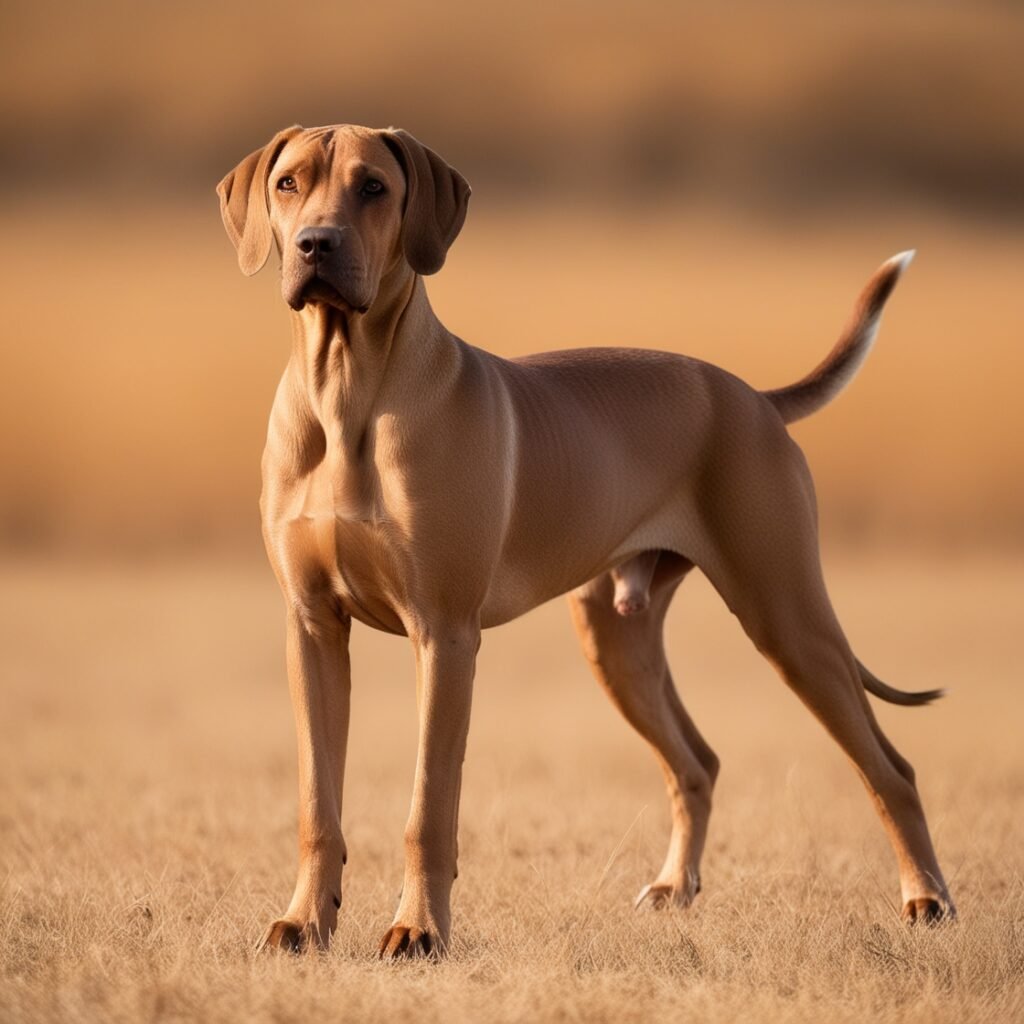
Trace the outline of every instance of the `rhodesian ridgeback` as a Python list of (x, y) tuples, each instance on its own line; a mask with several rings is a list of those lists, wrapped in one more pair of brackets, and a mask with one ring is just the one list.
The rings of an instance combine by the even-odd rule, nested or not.
[(507, 361), (453, 337), (432, 312), (423, 278), (438, 271), (464, 222), (471, 188), (456, 170), (405, 131), (343, 126), (286, 129), (241, 162), (219, 185), (223, 221), (245, 275), (257, 273), (277, 243), (284, 299), (292, 309), (293, 348), (274, 400), (263, 461), (262, 523), (266, 547), (287, 607), (287, 663), (299, 751), (299, 871), (291, 904), (263, 935), (260, 947), (325, 947), (337, 923), (346, 850), (341, 824), (350, 691), (350, 620), (411, 639), (416, 654), (419, 741), (411, 811), (405, 833), (405, 874), (398, 910), (378, 949), (383, 957), (439, 955), (450, 940), (450, 892), (457, 873), (457, 818), (477, 650), (483, 629), (509, 621), (553, 597), (567, 593), (585, 656), (613, 703), (653, 749), (666, 780), (673, 828), (664, 865), (637, 900), (638, 906), (686, 907), (696, 895), (718, 761), (680, 702), (665, 659), (662, 622), (677, 586), (694, 565), (705, 573), (755, 644), (844, 750), (867, 785), (897, 857), (905, 918), (932, 922), (955, 914), (930, 838), (911, 767), (884, 736), (864, 691), (897, 704), (923, 704), (940, 692), (905, 693), (883, 684), (856, 659), (835, 616), (821, 574), (814, 492), (806, 461), (785, 426), (822, 408), (851, 380), (871, 347), (885, 303), (912, 254), (893, 257), (870, 278), (839, 341), (821, 364), (795, 385), (761, 393), (713, 364), (665, 352), (607, 348), (553, 352)]

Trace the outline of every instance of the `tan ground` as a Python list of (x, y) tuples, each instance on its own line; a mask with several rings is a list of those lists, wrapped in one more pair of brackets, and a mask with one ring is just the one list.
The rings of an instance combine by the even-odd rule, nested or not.
[(629, 901), (659, 865), (668, 829), (660, 778), (649, 754), (604, 701), (575, 651), (566, 609), (559, 602), (484, 637), (463, 801), (462, 876), (457, 884), (455, 952), (443, 965), (380, 965), (371, 955), (397, 898), (403, 825), (413, 769), (414, 696), (408, 645), (361, 629), (356, 633), (356, 688), (345, 819), (350, 855), (341, 932), (327, 957), (252, 957), (262, 924), (285, 904), (293, 878), (295, 801), (292, 728), (283, 677), (280, 601), (268, 570), (248, 561), (134, 565), (7, 562), (0, 578), (0, 648), (3, 652), (3, 714), (0, 718), (0, 1019), (12, 1022), (194, 1020), (214, 1021), (414, 1020), (1011, 1021), (1024, 1014), (1024, 882), (1019, 825), (1024, 805), (1018, 632), (1024, 565), (1014, 560), (893, 558), (872, 549), (827, 557), (834, 599), (859, 655), (883, 677), (903, 687), (950, 686), (948, 699), (929, 709), (878, 709), (890, 734), (917, 767), (937, 846), (962, 913), (956, 928), (910, 932), (897, 922), (895, 865), (860, 784), (838, 751), (756, 655), (703, 579), (689, 580), (676, 602), (669, 635), (684, 698), (724, 761), (700, 898), (691, 913), (634, 914)]

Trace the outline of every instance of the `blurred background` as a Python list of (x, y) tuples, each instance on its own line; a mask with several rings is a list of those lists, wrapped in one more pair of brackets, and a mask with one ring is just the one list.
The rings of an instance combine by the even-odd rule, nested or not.
[[(909, 690), (948, 686), (952, 695), (930, 710), (876, 709), (890, 736), (913, 763), (964, 921), (997, 921), (978, 949), (1011, 949), (1020, 917), (1022, 800), (1020, 611), (1024, 598), (1024, 5), (1010, 0), (715, 3), (607, 0), (514, 3), (26, 2), (0, 2), (0, 958), (12, 1020), (92, 1019), (102, 998), (110, 1020), (154, 1019), (195, 987), (197, 1019), (268, 1019), (280, 976), (246, 973), (247, 952), (290, 891), (294, 861), (294, 734), (284, 678), (283, 606), (263, 553), (257, 505), (267, 413), (289, 353), (289, 320), (273, 266), (246, 280), (221, 225), (215, 184), (284, 125), (347, 122), (407, 128), (457, 167), (475, 187), (467, 224), (429, 290), (440, 319), (464, 339), (507, 357), (557, 347), (621, 344), (683, 351), (723, 366), (763, 389), (795, 381), (830, 349), (867, 277), (889, 255), (915, 246), (919, 255), (891, 299), (877, 345), (850, 390), (795, 431), (817, 480), (829, 591), (858, 655), (886, 681)], [(480, 657), (460, 834), (467, 866), (455, 899), (470, 949), (497, 948), (511, 990), (520, 990), (522, 954), (563, 929), (548, 890), (564, 892), (566, 907), (591, 905), (584, 878), (610, 887), (597, 919), (628, 937), (628, 901), (661, 859), (668, 824), (655, 763), (590, 682), (561, 601), (487, 636)], [(724, 763), (705, 870), (707, 921), (749, 921), (767, 892), (787, 922), (809, 876), (841, 891), (812, 910), (844, 937), (846, 906), (867, 921), (885, 920), (896, 891), (891, 855), (859, 784), (825, 733), (775, 679), (706, 582), (694, 574), (675, 601), (666, 634), (684, 700)], [(346, 796), (346, 957), (365, 957), (394, 903), (415, 753), (414, 667), (407, 642), (353, 630), (355, 681)], [(916, 1010), (962, 1019), (942, 980), (905, 972)], [(205, 1013), (210, 991), (229, 1002), (250, 985), (258, 1012)], [(536, 942), (508, 940), (493, 902), (515, 911)], [(212, 964), (242, 971), (233, 985), (211, 977)], [(707, 948), (741, 950), (735, 932)]]
[(313, 2), (295, 8), (254, 0), (246, 3), (4, 3), (0, 9), (0, 283), (4, 367), (0, 379), (0, 549), (134, 555), (144, 550), (229, 549), (259, 557), (258, 468), (267, 412), (288, 352), (288, 325), (272, 265), (253, 281), (241, 277), (220, 222), (214, 186), (235, 163), (285, 125), (348, 122), (406, 127), (456, 165), (475, 187), (468, 223), (430, 292), (442, 320), (467, 340), (505, 355), (580, 345), (627, 344), (683, 351), (716, 362), (763, 388), (790, 382), (828, 351), (867, 275), (889, 254), (915, 246), (919, 257), (892, 300), (878, 346), (853, 388), (827, 411), (795, 428), (818, 480), (826, 540), (1018, 547), (1024, 537), (1024, 372), (1024, 129), (1024, 7), (1008, 2), (693, 4), (654, 0), (493, 6), (471, 3), (362, 5)]

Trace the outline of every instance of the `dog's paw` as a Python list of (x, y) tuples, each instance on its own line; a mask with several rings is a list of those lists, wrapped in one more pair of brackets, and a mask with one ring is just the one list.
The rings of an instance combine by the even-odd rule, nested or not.
[(428, 929), (422, 929), (398, 924), (394, 924), (384, 935), (379, 945), (378, 956), (382, 959), (418, 959), (423, 958), (436, 959), (443, 955), (445, 950), (437, 935)]
[(685, 909), (691, 905), (696, 895), (700, 890), (700, 884), (698, 879), (693, 885), (685, 887), (679, 887), (664, 883), (653, 883), (645, 886), (640, 892), (634, 903), (634, 910), (662, 910), (674, 908)]
[(950, 902), (931, 897), (921, 897), (908, 900), (904, 905), (901, 916), (904, 921), (910, 925), (924, 924), (931, 926), (956, 921), (956, 911), (954, 905)]
[(301, 953), (309, 949), (326, 949), (326, 943), (321, 938), (319, 930), (311, 923), (302, 924), (288, 919), (280, 919), (270, 923), (256, 947), (256, 953), (276, 949), (295, 954)]

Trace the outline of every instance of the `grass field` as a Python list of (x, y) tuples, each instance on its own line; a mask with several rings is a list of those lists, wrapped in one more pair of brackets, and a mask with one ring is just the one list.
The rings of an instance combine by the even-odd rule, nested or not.
[(412, 659), (405, 641), (356, 630), (353, 726), (344, 817), (350, 855), (340, 930), (328, 955), (254, 957), (253, 947), (264, 925), (285, 906), (293, 880), (295, 797), (292, 724), (283, 675), (282, 613), (270, 571), (249, 560), (135, 563), (8, 560), (0, 577), (3, 713), (0, 717), (0, 1020), (14, 1022), (103, 1021), (526, 1020), (1013, 1021), (1024, 1015), (1024, 887), (1020, 825), (1024, 810), (1019, 635), (1023, 564), (987, 556), (923, 560), (872, 549), (825, 558), (834, 600), (858, 654), (887, 680), (907, 688), (949, 686), (947, 700), (929, 709), (878, 708), (888, 733), (915, 765), (937, 847), (962, 916), (956, 926), (912, 931), (899, 924), (895, 864), (861, 786), (841, 755), (753, 650), (703, 579), (687, 581), (669, 619), (670, 650), (683, 697), (724, 763), (704, 866), (704, 890), (691, 912), (633, 913), (630, 900), (661, 864), (668, 816), (654, 759), (606, 703), (576, 652), (566, 609), (559, 601), (484, 637), (464, 790), (453, 955), (442, 964), (380, 964), (373, 952), (395, 906), (401, 875), (401, 838), (415, 758)]

